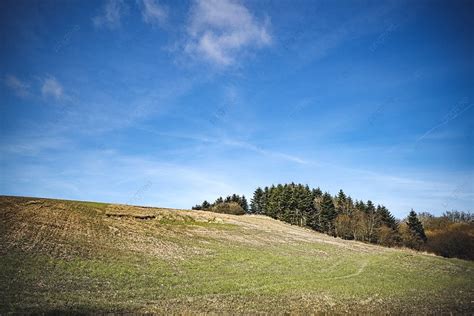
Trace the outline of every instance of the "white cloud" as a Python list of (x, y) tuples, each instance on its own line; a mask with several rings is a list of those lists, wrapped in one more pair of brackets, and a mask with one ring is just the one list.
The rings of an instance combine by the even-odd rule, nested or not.
[(5, 84), (17, 94), (18, 96), (22, 97), (26, 97), (30, 94), (29, 89), (29, 85), (23, 82), (16, 77), (12, 75), (7, 75), (4, 80)]
[(27, 156), (35, 156), (44, 152), (51, 152), (51, 150), (59, 150), (65, 148), (69, 142), (66, 138), (62, 137), (53, 137), (31, 136), (24, 136), (22, 137), (16, 137), (12, 138), (6, 137), (3, 139), (3, 143), (0, 146), (0, 152), (13, 154)]
[(50, 76), (44, 79), (43, 82), (41, 90), (43, 96), (48, 97), (46, 96), (51, 96), (55, 98), (56, 99), (61, 99), (64, 95), (63, 88), (60, 83), (56, 80), (56, 78)]
[(121, 18), (126, 8), (126, 6), (123, 0), (107, 0), (103, 9), (101, 13), (93, 18), (93, 22), (94, 26), (99, 27), (106, 27), (110, 29), (114, 29), (118, 28), (121, 24)]
[(245, 149), (262, 155), (279, 159), (295, 163), (302, 165), (310, 164), (311, 162), (297, 156), (276, 151), (266, 149), (260, 146), (257, 146), (251, 143), (234, 139), (206, 136), (194, 134), (178, 134), (167, 132), (160, 132), (155, 130), (151, 128), (144, 127), (140, 127), (139, 129), (145, 131), (156, 134), (161, 136), (175, 138), (192, 140), (197, 142), (220, 145)]
[(227, 66), (235, 63), (238, 56), (243, 53), (245, 49), (258, 48), (271, 44), (271, 36), (268, 29), (268, 20), (262, 21), (258, 21), (247, 8), (237, 1), (231, 0), (196, 0), (191, 9), (190, 17), (187, 27), (188, 38), (185, 45), (185, 51), (192, 56), (204, 59), (219, 66)]
[(297, 156), (292, 155), (283, 153), (277, 151), (269, 150), (263, 148), (259, 146), (256, 146), (250, 143), (241, 141), (237, 141), (230, 139), (225, 139), (221, 141), (224, 145), (240, 147), (249, 150), (263, 155), (280, 159), (284, 160), (303, 165), (308, 164), (309, 162)]
[(151, 24), (163, 24), (166, 20), (168, 15), (167, 8), (159, 4), (158, 1), (154, 0), (142, 0), (142, 15), (144, 22)]

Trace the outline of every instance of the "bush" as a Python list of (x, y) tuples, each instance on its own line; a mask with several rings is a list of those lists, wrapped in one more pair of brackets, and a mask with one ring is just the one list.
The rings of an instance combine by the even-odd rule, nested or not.
[(376, 230), (377, 242), (382, 245), (391, 247), (397, 245), (398, 241), (399, 241), (400, 237), (397, 231), (385, 225), (383, 225), (377, 229)]
[(223, 202), (225, 203), (220, 203), (216, 205), (209, 209), (209, 211), (219, 213), (235, 215), (244, 215), (245, 211), (238, 203), (234, 202)]
[(445, 229), (440, 230), (428, 231), (428, 241), (426, 245), (426, 250), (445, 257), (453, 257), (470, 260), (474, 260), (474, 224), (462, 223), (453, 223)]

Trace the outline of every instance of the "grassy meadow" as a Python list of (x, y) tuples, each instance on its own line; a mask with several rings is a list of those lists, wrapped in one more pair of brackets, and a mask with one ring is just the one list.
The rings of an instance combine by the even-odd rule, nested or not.
[(393, 249), (330, 237), (304, 228), (293, 226), (262, 216), (249, 215), (239, 216), (204, 212), (46, 199), (10, 197), (0, 197), (0, 313), (101, 312), (210, 313), (253, 313), (257, 312), (276, 313), (343, 312), (372, 313), (430, 313), (455, 312), (470, 314), (474, 313), (474, 263), (457, 259), (448, 259), (404, 249)]

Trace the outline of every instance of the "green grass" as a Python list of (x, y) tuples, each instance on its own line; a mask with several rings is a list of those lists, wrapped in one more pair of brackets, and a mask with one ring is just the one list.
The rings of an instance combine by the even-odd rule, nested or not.
[[(239, 313), (268, 312), (299, 312), (410, 313), (473, 312), (474, 263), (456, 259), (447, 259), (406, 250), (390, 249), (340, 240), (269, 220), (200, 213), (150, 210), (154, 214), (164, 213), (158, 220), (111, 219), (105, 217), (103, 211), (107, 208), (86, 202), (55, 202), (65, 204), (66, 208), (58, 212), (50, 200), (41, 208), (32, 208), (15, 199), (2, 201), (2, 222), (0, 292), (1, 297), (0, 312), (38, 313), (45, 312), (159, 312), (226, 312)], [(50, 225), (56, 220), (64, 220), (65, 226), (73, 222), (68, 229)], [(21, 228), (26, 226), (32, 234), (28, 236)], [(58, 248), (78, 251), (52, 251)], [(42, 244), (34, 243), (39, 238)]]

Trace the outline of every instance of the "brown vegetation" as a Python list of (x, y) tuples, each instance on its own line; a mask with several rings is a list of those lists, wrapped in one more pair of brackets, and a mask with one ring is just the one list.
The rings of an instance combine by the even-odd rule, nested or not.
[(208, 209), (207, 210), (212, 212), (219, 213), (235, 215), (243, 215), (246, 213), (245, 211), (238, 203), (234, 202), (224, 202), (215, 205)]

